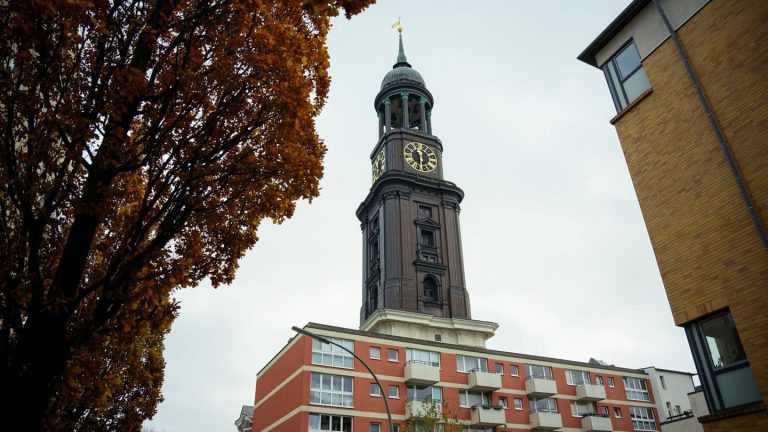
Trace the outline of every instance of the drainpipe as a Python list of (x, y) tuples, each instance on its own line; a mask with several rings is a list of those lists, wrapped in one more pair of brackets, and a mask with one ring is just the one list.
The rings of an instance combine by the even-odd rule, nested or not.
[(729, 146), (717, 120), (709, 102), (695, 74), (676, 32), (672, 27), (658, 0), (652, 0), (677, 49), (679, 56), (685, 67), (688, 75), (691, 80), (711, 126), (717, 138), (736, 182), (739, 190), (758, 233), (763, 243), (764, 248), (768, 250), (768, 235), (751, 196), (738, 168), (735, 158)]

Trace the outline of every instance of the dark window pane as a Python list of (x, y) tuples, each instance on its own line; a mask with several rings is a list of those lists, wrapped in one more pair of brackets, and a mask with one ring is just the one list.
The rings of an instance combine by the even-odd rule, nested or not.
[(721, 368), (747, 359), (743, 348), (740, 342), (739, 336), (730, 314), (726, 314), (704, 320), (701, 324), (702, 331), (706, 339), (710, 354), (713, 368)]
[(640, 56), (634, 43), (631, 43), (620, 53), (615, 57), (615, 62), (619, 70), (622, 81), (625, 79), (640, 66)]

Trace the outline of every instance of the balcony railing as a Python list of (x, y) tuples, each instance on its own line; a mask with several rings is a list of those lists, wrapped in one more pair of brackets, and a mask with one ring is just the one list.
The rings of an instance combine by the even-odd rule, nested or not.
[[(428, 398), (410, 398), (405, 401), (405, 410), (406, 418), (429, 415), (428, 414), (442, 414), (442, 401), (438, 399)], [(437, 412), (430, 413), (433, 409)]]
[(608, 415), (593, 413), (582, 415), (581, 424), (582, 428), (584, 432), (613, 432), (611, 420)]
[(434, 316), (441, 317), (443, 316), (443, 304), (439, 302), (428, 300), (421, 300), (421, 307), (420, 311)]
[(417, 256), (420, 261), (436, 263), (441, 263), (440, 255), (440, 251), (438, 247), (421, 244), (417, 244)]
[(501, 405), (494, 406), (483, 404), (477, 404), (471, 407), (471, 419), (470, 424), (474, 426), (494, 427), (501, 426), (506, 424), (505, 415), (505, 411)]
[(405, 366), (404, 377), (406, 382), (410, 384), (432, 385), (440, 381), (440, 367), (429, 362), (414, 360), (409, 360)]
[(530, 375), (526, 377), (525, 384), (526, 394), (530, 396), (547, 397), (557, 393), (557, 386), (555, 380), (550, 377), (535, 375)]
[(532, 429), (545, 430), (555, 430), (563, 427), (561, 415), (556, 409), (538, 408), (539, 409), (534, 409), (529, 412), (529, 422)]
[(469, 383), (469, 390), (474, 391), (494, 391), (501, 388), (501, 378), (499, 374), (495, 372), (484, 371), (476, 368), (469, 371), (469, 375), (468, 379)]
[(581, 401), (598, 401), (606, 399), (606, 393), (604, 385), (592, 384), (586, 382), (577, 385), (576, 387), (577, 399)]

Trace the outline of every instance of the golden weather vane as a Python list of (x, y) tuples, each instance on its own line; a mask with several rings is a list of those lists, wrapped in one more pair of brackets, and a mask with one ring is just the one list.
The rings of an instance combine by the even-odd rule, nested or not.
[(397, 20), (394, 24), (390, 27), (397, 30), (399, 34), (402, 34), (403, 30), (403, 28), (400, 21), (401, 19), (399, 16)]

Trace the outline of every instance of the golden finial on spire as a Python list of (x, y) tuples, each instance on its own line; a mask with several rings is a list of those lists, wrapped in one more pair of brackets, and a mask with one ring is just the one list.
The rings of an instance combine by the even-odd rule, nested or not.
[(400, 21), (400, 17), (398, 17), (397, 21), (390, 27), (397, 30), (399, 34), (402, 34), (403, 30), (403, 28)]

